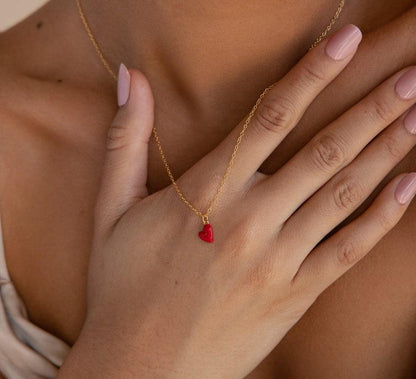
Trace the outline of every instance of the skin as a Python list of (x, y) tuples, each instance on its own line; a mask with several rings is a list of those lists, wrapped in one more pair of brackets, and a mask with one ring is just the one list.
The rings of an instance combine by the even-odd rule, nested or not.
[[(76, 340), (85, 316), (86, 273), (92, 230), (92, 208), (98, 188), (106, 131), (116, 108), (114, 86), (98, 62), (76, 19), (75, 7), (56, 1), (0, 38), (0, 48), (7, 58), (1, 66), (3, 85), (1, 89), (2, 119), (1, 132), (7, 142), (1, 149), (1, 206), (5, 227), (7, 259), (10, 273), (35, 323), (71, 343)], [(204, 41), (205, 51), (215, 49), (204, 37), (193, 34), (180, 40), (182, 49), (168, 49), (183, 28), (184, 19), (146, 33), (146, 25), (135, 33), (141, 40), (126, 41), (126, 32), (118, 29), (117, 11), (111, 19), (108, 8), (94, 21), (94, 1), (84, 3), (92, 24), (110, 51), (120, 51), (112, 58), (140, 68), (151, 81), (156, 101), (156, 123), (170, 163), (178, 176), (215, 146), (247, 111), (265, 86), (278, 79), (293, 65), (311, 41), (310, 36), (320, 34), (316, 24), (323, 16), (318, 16), (307, 25), (290, 25), (284, 22), (291, 15), (311, 14), (312, 5), (298, 3), (293, 9), (275, 6), (273, 16), (281, 13), (282, 23), (271, 17), (265, 20), (263, 14), (270, 14), (270, 5), (261, 3), (258, 20), (249, 15), (259, 26), (250, 31), (232, 28), (232, 20), (223, 21), (233, 32), (219, 36), (228, 49), (204, 58), (205, 64), (195, 66), (200, 50), (192, 47)], [(286, 377), (365, 377), (410, 377), (414, 369), (412, 355), (415, 351), (413, 254), (416, 244), (413, 224), (416, 210), (412, 204), (403, 219), (360, 264), (324, 293), (281, 343), (249, 377), (255, 378)], [(416, 62), (413, 45), (396, 41), (414, 41), (414, 11), (410, 9), (411, 3), (403, 1), (390, 5), (373, 4), (371, 12), (351, 2), (345, 13), (344, 19), (362, 26), (366, 36), (358, 54), (348, 68), (317, 99), (294, 131), (261, 169), (266, 173), (272, 173), (298, 151), (314, 134), (385, 78), (405, 66)], [(149, 190), (153, 192), (169, 184), (154, 147), (150, 145)], [(392, 172), (375, 192), (381, 190), (387, 180), (401, 172), (414, 170), (415, 153), (414, 149)], [(153, 59), (155, 52), (167, 56), (166, 62), (179, 67), (159, 67)], [(161, 9), (154, 7), (147, 20), (160, 15)], [(331, 14), (327, 2), (320, 2), (321, 9)], [(107, 16), (109, 23), (106, 31), (99, 26)], [(244, 47), (250, 40), (257, 48), (249, 51)], [(275, 38), (261, 36), (265, 31), (277, 33)], [(57, 23), (57, 15), (65, 11), (66, 19)], [(60, 56), (55, 53), (65, 43), (68, 47)], [(178, 140), (190, 149), (177, 149)], [(169, 135), (170, 125), (175, 125), (175, 134)], [(213, 9), (212, 20), (218, 20), (218, 14)], [(367, 205), (367, 201), (354, 215), (358, 215)], [(41, 28), (35, 27), (40, 19), (44, 22)], [(130, 47), (128, 51), (121, 46), (119, 41)], [(199, 25), (203, 20), (197, 17), (195, 23)], [(214, 59), (218, 53), (225, 59)], [(57, 95), (50, 99), (51, 89)], [(197, 27), (189, 20), (189, 28)], [(224, 31), (217, 24), (216, 32)]]

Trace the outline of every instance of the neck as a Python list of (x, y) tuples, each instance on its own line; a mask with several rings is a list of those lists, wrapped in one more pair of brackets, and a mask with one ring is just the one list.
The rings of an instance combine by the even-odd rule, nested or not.
[(194, 106), (204, 106), (200, 101), (214, 101), (217, 91), (224, 93), (225, 86), (231, 89), (239, 86), (250, 85), (249, 77), (258, 76), (256, 82), (263, 86), (268, 85), (271, 77), (278, 77), (304, 52), (326, 26), (336, 10), (338, 3), (331, 0), (322, 0), (311, 2), (305, 0), (289, 1), (260, 0), (242, 5), (239, 0), (213, 0), (209, 2), (198, 0), (181, 1), (177, 0), (127, 0), (119, 1), (81, 0), (84, 10), (93, 32), (114, 70), (120, 62), (143, 71), (151, 81), (163, 81), (165, 88), (177, 92)]

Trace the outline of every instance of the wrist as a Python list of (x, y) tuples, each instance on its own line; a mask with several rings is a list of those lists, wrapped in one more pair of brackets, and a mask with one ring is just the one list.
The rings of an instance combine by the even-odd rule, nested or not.
[(185, 379), (191, 377), (182, 370), (173, 367), (174, 358), (163, 364), (161, 355), (165, 356), (162, 351), (163, 346), (167, 346), (165, 340), (162, 344), (155, 341), (147, 341), (134, 327), (129, 328), (127, 323), (122, 322), (120, 327), (117, 321), (111, 322), (109, 317), (104, 321), (98, 322), (90, 320), (86, 321), (78, 338), (58, 374), (58, 379), (63, 379), (76, 377), (80, 379), (86, 378), (90, 379), (107, 377), (124, 379), (141, 377), (142, 378)]

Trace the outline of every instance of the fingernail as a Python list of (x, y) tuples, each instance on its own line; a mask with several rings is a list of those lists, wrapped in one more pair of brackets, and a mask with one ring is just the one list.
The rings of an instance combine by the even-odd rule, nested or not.
[(396, 85), (395, 89), (399, 96), (404, 99), (411, 99), (416, 97), (416, 67), (413, 67), (407, 71), (401, 76)]
[(416, 107), (413, 107), (406, 116), (404, 121), (404, 125), (407, 130), (412, 134), (416, 134)]
[(397, 201), (401, 204), (405, 204), (408, 202), (415, 196), (416, 192), (416, 172), (414, 172), (407, 174), (399, 183), (395, 192), (395, 197)]
[(119, 107), (120, 107), (126, 104), (128, 100), (130, 91), (130, 75), (128, 70), (126, 66), (122, 63), (121, 63), (119, 68), (117, 89), (118, 103)]
[(352, 24), (350, 24), (345, 26), (338, 31), (332, 36), (330, 38), (326, 46), (326, 52), (328, 56), (335, 60), (341, 60), (352, 54), (356, 49), (361, 41), (362, 37), (362, 33), (358, 27)]

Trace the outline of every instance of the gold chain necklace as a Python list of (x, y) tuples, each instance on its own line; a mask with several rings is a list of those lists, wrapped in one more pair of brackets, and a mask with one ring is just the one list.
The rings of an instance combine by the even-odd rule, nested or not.
[[(259, 97), (249, 114), (238, 137), (229, 161), (222, 178), (217, 188), (216, 192), (208, 204), (207, 210), (203, 212), (198, 209), (185, 197), (175, 180), (161, 145), (159, 137), (155, 126), (153, 129), (153, 135), (155, 140), (163, 163), (167, 173), (180, 199), (196, 214), (201, 218), (204, 225), (203, 230), (199, 232), (199, 237), (204, 241), (209, 242), (213, 242), (213, 230), (208, 218), (218, 197), (222, 190), (226, 180), (230, 173), (241, 142), (250, 122), (260, 103), (265, 95), (274, 85), (275, 83), (265, 89)], [(114, 80), (117, 81), (118, 77), (112, 69), (99, 46), (97, 41), (92, 32), (81, 5), (81, 0), (76, 0), (78, 11), (85, 29), (103, 65)], [(339, 17), (343, 9), (345, 1), (341, 0), (333, 17), (328, 25), (310, 47), (309, 50), (317, 46), (327, 35)]]

